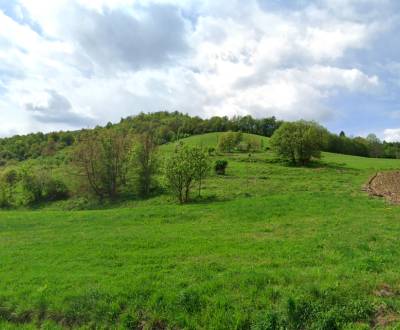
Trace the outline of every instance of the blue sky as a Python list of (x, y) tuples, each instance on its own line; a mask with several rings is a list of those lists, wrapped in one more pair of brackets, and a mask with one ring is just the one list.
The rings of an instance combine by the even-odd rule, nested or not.
[(318, 121), (334, 132), (343, 130), (349, 135), (366, 135), (372, 132), (389, 141), (400, 140), (400, 6), (398, 0), (329, 0), (302, 1), (254, 0), (242, 1), (116, 0), (0, 0), (0, 137), (30, 132), (90, 127), (143, 111), (176, 110), (204, 117), (216, 115), (252, 115), (257, 117), (274, 116), (286, 120), (306, 119)]

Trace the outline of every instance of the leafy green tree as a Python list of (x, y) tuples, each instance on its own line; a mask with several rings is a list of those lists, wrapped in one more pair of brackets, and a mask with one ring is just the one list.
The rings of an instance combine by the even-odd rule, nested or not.
[(372, 157), (378, 158), (383, 156), (384, 154), (384, 147), (382, 143), (378, 137), (374, 134), (369, 134), (366, 139), (367, 144), (369, 151), (369, 156)]
[(149, 195), (153, 184), (154, 184), (154, 176), (158, 168), (158, 163), (157, 146), (152, 135), (148, 133), (144, 133), (138, 137), (136, 146), (133, 149), (133, 166), (135, 170), (136, 174), (139, 193), (141, 196), (145, 197)]
[(91, 192), (92, 192), (101, 199), (105, 197), (111, 198), (115, 198), (127, 184), (127, 175), (129, 167), (129, 159), (130, 149), (132, 145), (131, 140), (127, 134), (121, 131), (109, 128), (111, 129), (88, 131), (81, 134), (80, 139), (73, 152), (72, 159), (78, 174), (84, 179)]
[(194, 165), (196, 169), (196, 174), (195, 179), (197, 180), (198, 184), (198, 196), (200, 197), (201, 195), (202, 183), (205, 177), (206, 177), (210, 170), (210, 160), (208, 155), (204, 149), (200, 148), (193, 148), (192, 153)]
[(180, 203), (186, 203), (189, 199), (191, 189), (196, 180), (199, 182), (199, 192), (201, 189), (201, 180), (203, 180), (207, 173), (209, 166), (207, 154), (201, 148), (188, 146), (183, 144), (179, 144), (172, 155), (167, 159), (166, 163), (165, 174), (170, 188), (176, 196)]
[(278, 157), (289, 161), (294, 164), (298, 164), (305, 165), (310, 161), (312, 157), (316, 158), (320, 158), (321, 151), (326, 143), (327, 133), (326, 129), (314, 122), (302, 121), (295, 122), (287, 122), (280, 126), (280, 127), (274, 134), (271, 139), (271, 145)]
[(234, 151), (242, 140), (242, 133), (240, 132), (234, 132), (231, 131), (221, 134), (218, 140), (218, 150), (222, 152), (226, 152), (230, 153)]

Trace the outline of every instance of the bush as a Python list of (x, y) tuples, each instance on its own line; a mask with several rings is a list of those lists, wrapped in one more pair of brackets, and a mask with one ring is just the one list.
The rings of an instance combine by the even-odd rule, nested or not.
[(225, 175), (225, 172), (228, 165), (228, 161), (224, 160), (217, 160), (215, 163), (214, 167), (216, 174), (221, 175)]
[(65, 184), (60, 180), (53, 178), (49, 169), (45, 168), (34, 169), (31, 167), (24, 167), (17, 170), (11, 170), (6, 172), (0, 183), (0, 207), (5, 207), (15, 205), (28, 205), (44, 201), (53, 201), (63, 199), (68, 197), (68, 190)]
[(209, 147), (207, 151), (208, 151), (208, 155), (210, 156), (215, 155), (215, 153), (216, 149), (213, 147)]
[(328, 132), (321, 126), (313, 122), (301, 121), (289, 122), (283, 124), (274, 134), (271, 139), (271, 146), (278, 157), (289, 161), (294, 164), (298, 164), (305, 165), (310, 161), (312, 157), (316, 158), (320, 158), (321, 151), (326, 143)]
[(49, 201), (53, 201), (60, 200), (68, 198), (69, 192), (67, 187), (63, 181), (56, 179), (51, 179), (46, 182), (46, 183), (44, 187), (43, 195), (44, 199), (48, 200)]

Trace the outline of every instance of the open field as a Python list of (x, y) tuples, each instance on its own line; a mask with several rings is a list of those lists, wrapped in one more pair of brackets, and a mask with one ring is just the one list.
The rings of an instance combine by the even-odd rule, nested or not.
[[(361, 188), (375, 172), (400, 168), (400, 160), (373, 159), (324, 153), (320, 163), (305, 168), (291, 167), (274, 161), (270, 152), (251, 154), (238, 154), (215, 156), (229, 160), (227, 175), (207, 178), (201, 198), (197, 198), (189, 205), (179, 206), (166, 194), (146, 200), (125, 202), (122, 207), (105, 210), (64, 212), (56, 209), (60, 204), (38, 211), (0, 211), (0, 328), (5, 329), (54, 329), (68, 327), (80, 328), (153, 329), (275, 329), (279, 327), (293, 329), (367, 329), (373, 327), (400, 327), (400, 207), (369, 196)], [(185, 139), (187, 143), (213, 146), (216, 142), (216, 133)], [(166, 144), (161, 152), (169, 152), (174, 146)]]

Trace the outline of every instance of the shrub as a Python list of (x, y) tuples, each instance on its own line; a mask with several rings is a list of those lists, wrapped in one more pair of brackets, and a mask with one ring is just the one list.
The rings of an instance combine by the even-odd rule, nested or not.
[(225, 175), (225, 172), (228, 165), (228, 161), (224, 160), (217, 160), (215, 163), (214, 167), (216, 174), (221, 175)]
[(216, 149), (213, 147), (209, 147), (207, 151), (208, 151), (208, 155), (211, 156), (215, 154)]
[(19, 178), (18, 172), (14, 169), (10, 169), (3, 172), (3, 173), (1, 177), (0, 184), (0, 206), (2, 207), (6, 207), (10, 206), (14, 203), (15, 199), (15, 189), (18, 182)]
[(316, 158), (320, 158), (321, 151), (324, 147), (327, 136), (327, 131), (321, 126), (313, 122), (301, 121), (289, 122), (283, 124), (274, 134), (271, 139), (271, 146), (278, 157), (289, 161), (294, 164), (298, 164), (305, 165), (310, 161), (312, 157)]
[(64, 182), (60, 180), (56, 179), (51, 179), (46, 182), (46, 184), (44, 187), (43, 195), (44, 199), (51, 201), (66, 199), (68, 197), (69, 193), (68, 189)]
[(21, 175), (22, 197), (18, 204), (26, 205), (35, 203), (41, 201), (43, 197), (44, 188), (45, 182), (48, 179), (41, 175), (40, 176), (36, 173), (31, 173), (33, 172), (26, 170), (28, 169), (23, 169)]

